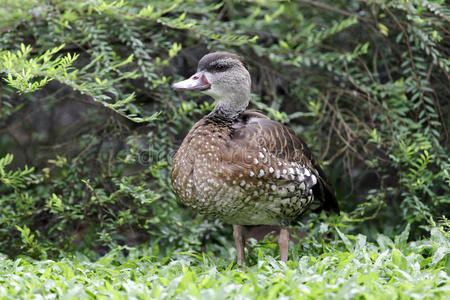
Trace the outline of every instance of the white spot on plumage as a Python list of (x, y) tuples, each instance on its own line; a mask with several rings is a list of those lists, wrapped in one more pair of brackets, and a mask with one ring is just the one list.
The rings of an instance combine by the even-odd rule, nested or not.
[(280, 171), (278, 168), (275, 173), (276, 178), (279, 179), (280, 177)]
[(250, 177), (252, 177), (256, 174), (252, 171), (249, 172)]
[(303, 182), (301, 182), (299, 186), (300, 190), (304, 191), (306, 187), (305, 188), (305, 183)]
[(269, 173), (273, 173), (274, 171), (273, 167), (269, 167)]
[(308, 177), (311, 175), (310, 171), (309, 170), (305, 168), (305, 176)]
[(241, 181), (240, 183), (240, 187), (241, 185), (242, 187), (247, 183), (245, 181)]
[(264, 176), (265, 174), (264, 170), (262, 169), (260, 169), (258, 174), (258, 178), (260, 178)]
[(312, 182), (312, 183), (314, 186), (317, 182), (317, 179), (315, 175), (313, 175), (311, 176)]
[(273, 184), (272, 186), (271, 184), (271, 188), (274, 192), (275, 190), (276, 192), (277, 186)]
[(259, 163), (258, 159), (255, 158), (254, 160), (254, 164), (258, 164)]
[(264, 158), (264, 154), (261, 152), (258, 153), (260, 158)]

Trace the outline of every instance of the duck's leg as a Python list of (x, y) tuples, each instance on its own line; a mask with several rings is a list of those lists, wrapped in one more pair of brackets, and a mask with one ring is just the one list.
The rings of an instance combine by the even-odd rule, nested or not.
[(241, 266), (243, 265), (244, 257), (244, 243), (243, 230), (243, 226), (239, 225), (233, 225), (233, 235), (236, 246), (237, 252), (237, 264)]
[(289, 232), (287, 228), (282, 227), (280, 230), (279, 239), (278, 241), (280, 250), (280, 255), (281, 261), (286, 262), (288, 258), (289, 237)]

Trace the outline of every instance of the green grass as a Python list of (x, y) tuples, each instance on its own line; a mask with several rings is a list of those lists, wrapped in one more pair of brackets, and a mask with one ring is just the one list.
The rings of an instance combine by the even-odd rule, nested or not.
[(351, 236), (345, 235), (337, 229), (333, 229), (335, 240), (324, 240), (320, 237), (307, 237), (292, 248), (290, 260), (286, 263), (278, 262), (276, 243), (268, 239), (255, 245), (254, 250), (247, 261), (248, 266), (241, 269), (233, 264), (234, 248), (230, 249), (224, 257), (215, 257), (210, 254), (174, 253), (169, 257), (154, 256), (149, 248), (127, 248), (127, 255), (123, 254), (124, 248), (114, 250), (94, 262), (81, 254), (57, 260), (36, 261), (26, 258), (11, 259), (0, 255), (0, 299), (52, 299), (56, 298), (67, 299), (89, 298), (108, 299), (140, 299), (163, 298), (188, 299), (223, 299), (227, 298), (254, 299), (272, 299), (285, 297), (299, 299), (450, 299), (450, 279), (449, 234), (441, 229), (433, 228), (428, 239), (407, 242), (408, 229), (393, 240), (380, 234), (374, 243), (367, 242), (364, 235)]

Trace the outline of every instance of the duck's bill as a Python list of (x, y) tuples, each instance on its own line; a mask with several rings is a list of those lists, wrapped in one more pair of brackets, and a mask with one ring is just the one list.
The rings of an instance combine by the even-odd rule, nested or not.
[(205, 75), (200, 73), (196, 73), (188, 79), (176, 83), (171, 86), (174, 90), (179, 91), (203, 91), (208, 89), (212, 86), (211, 85), (208, 81)]

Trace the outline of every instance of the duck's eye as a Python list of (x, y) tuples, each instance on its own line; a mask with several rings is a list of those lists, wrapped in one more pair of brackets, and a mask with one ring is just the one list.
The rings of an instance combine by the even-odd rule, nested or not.
[(227, 65), (223, 64), (218, 64), (215, 66), (215, 70), (221, 72), (225, 71), (227, 69)]

